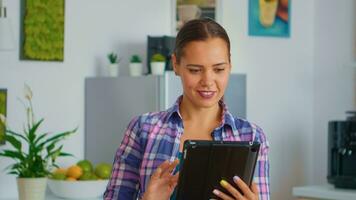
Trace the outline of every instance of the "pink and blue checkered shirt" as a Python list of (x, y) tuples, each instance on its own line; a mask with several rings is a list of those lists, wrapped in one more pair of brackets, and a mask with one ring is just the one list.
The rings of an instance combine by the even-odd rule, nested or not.
[[(144, 114), (133, 119), (128, 126), (123, 140), (117, 151), (114, 162), (112, 174), (104, 195), (104, 200), (133, 200), (140, 199), (145, 191), (151, 175), (161, 163), (167, 160), (174, 161), (177, 157), (179, 151), (180, 137), (183, 133), (183, 123), (179, 111), (179, 105), (182, 98), (181, 96), (172, 107), (165, 111)], [(259, 190), (259, 200), (270, 200), (269, 179), (269, 167), (268, 152), (269, 146), (263, 130), (254, 124), (242, 119), (234, 117), (228, 111), (224, 102), (220, 101), (220, 104), (223, 108), (222, 123), (212, 133), (213, 140), (236, 141), (256, 141), (261, 143), (260, 151), (256, 167), (254, 180), (258, 186)]]

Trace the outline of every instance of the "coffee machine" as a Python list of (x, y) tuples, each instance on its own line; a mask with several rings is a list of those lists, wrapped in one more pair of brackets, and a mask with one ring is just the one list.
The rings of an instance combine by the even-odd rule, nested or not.
[(147, 60), (148, 72), (150, 75), (151, 71), (150, 61), (151, 57), (156, 53), (159, 53), (166, 57), (165, 71), (166, 70), (173, 70), (173, 68), (171, 62), (171, 54), (173, 53), (175, 45), (175, 37), (169, 36), (148, 36), (147, 39)]
[(346, 113), (349, 115), (345, 121), (330, 121), (328, 128), (328, 172), (327, 179), (329, 183), (334, 184), (336, 188), (349, 188), (356, 189), (356, 111), (350, 111)]

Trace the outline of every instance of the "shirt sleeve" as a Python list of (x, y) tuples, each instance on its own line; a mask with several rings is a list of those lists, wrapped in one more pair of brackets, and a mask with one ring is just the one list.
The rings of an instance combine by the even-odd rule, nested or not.
[(259, 200), (270, 200), (270, 192), (269, 171), (269, 160), (268, 155), (269, 149), (269, 145), (265, 135), (262, 129), (256, 126), (255, 129), (256, 132), (255, 139), (256, 140), (261, 143), (258, 159), (256, 164), (254, 180), (258, 187), (259, 191)]
[(104, 193), (104, 200), (116, 200), (120, 199), (131, 200), (136, 199), (138, 194), (139, 188), (139, 170), (142, 158), (142, 151), (140, 143), (139, 132), (140, 128), (139, 117), (135, 117), (129, 124), (125, 132), (125, 134), (121, 144), (116, 153), (113, 165), (113, 168), (110, 180)]

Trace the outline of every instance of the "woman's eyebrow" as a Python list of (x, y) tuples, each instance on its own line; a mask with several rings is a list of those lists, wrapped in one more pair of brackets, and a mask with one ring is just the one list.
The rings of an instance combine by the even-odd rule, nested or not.
[(226, 65), (228, 63), (225, 62), (221, 62), (223, 63), (218, 63), (213, 65), (213, 66), (217, 66)]
[(203, 67), (203, 65), (195, 64), (188, 64), (185, 66), (190, 67)]
[[(190, 67), (205, 67), (203, 65), (195, 64), (188, 64), (185, 66)], [(222, 62), (222, 63), (213, 64), (214, 67), (224, 65), (228, 64), (226, 62)]]

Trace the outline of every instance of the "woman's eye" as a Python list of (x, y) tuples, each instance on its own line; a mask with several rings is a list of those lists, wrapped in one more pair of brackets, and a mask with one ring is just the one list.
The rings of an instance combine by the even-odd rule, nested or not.
[(189, 72), (193, 73), (197, 73), (201, 70), (197, 69), (189, 69)]
[(225, 68), (217, 68), (216, 67), (215, 72), (221, 72), (225, 70)]

